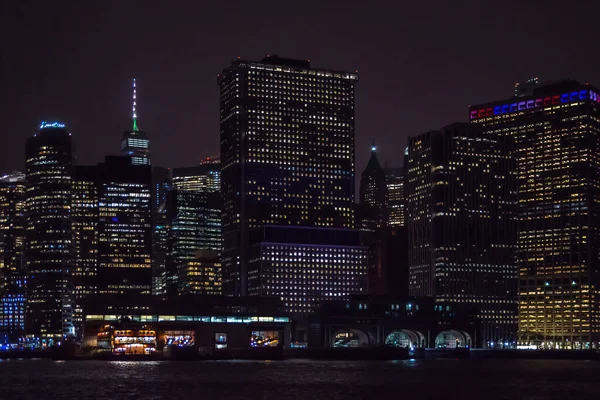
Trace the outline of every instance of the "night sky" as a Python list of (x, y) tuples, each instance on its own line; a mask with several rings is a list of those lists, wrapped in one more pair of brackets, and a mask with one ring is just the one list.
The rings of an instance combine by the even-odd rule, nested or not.
[(177, 167), (197, 164), (203, 157), (219, 154), (219, 97), (216, 75), (236, 57), (257, 61), (267, 54), (311, 60), (312, 67), (360, 72), (360, 80), (356, 87), (356, 149), (358, 174), (365, 167), (373, 138), (380, 149), (380, 161), (400, 166), (407, 137), (468, 118), (468, 105), (512, 96), (514, 83), (537, 75), (542, 81), (569, 78), (600, 85), (600, 0), (440, 1), (248, 1), (52, 1), (0, 0), (0, 115), (3, 122), (0, 152), (0, 174), (23, 168), (25, 139), (34, 133), (42, 120), (65, 122), (76, 141), (77, 164), (93, 164), (102, 160), (105, 154), (118, 154), (122, 132), (131, 128), (131, 78), (137, 78), (139, 127), (150, 135), (153, 165)]

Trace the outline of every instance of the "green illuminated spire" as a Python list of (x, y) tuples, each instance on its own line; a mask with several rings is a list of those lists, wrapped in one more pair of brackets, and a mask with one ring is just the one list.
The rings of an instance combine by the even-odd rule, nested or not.
[(138, 131), (137, 121), (136, 104), (136, 80), (134, 77), (133, 82), (133, 131)]

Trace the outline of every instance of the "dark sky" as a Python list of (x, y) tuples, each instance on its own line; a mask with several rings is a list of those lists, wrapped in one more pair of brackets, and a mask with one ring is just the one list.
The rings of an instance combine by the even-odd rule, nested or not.
[(52, 1), (0, 0), (0, 115), (3, 122), (0, 152), (0, 173), (23, 167), (25, 140), (43, 120), (60, 120), (67, 124), (76, 141), (77, 163), (90, 164), (102, 160), (105, 154), (118, 153), (122, 132), (130, 127), (131, 77), (138, 80), (139, 126), (150, 135), (153, 165), (176, 166), (194, 165), (202, 158), (219, 152), (217, 74), (235, 58), (260, 59), (267, 53), (310, 60), (315, 68), (359, 71), (360, 80), (356, 88), (356, 134), (357, 172), (362, 171), (368, 159), (370, 143), (374, 137), (381, 151), (380, 160), (400, 165), (406, 137), (468, 118), (468, 105), (511, 96), (515, 82), (536, 76), (543, 80), (571, 78), (600, 85), (600, 0), (445, 1), (271, 1), (107, 1)]

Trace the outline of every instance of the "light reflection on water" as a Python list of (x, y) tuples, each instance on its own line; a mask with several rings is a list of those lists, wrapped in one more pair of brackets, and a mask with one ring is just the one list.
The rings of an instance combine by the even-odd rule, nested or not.
[(12, 360), (0, 363), (0, 399), (55, 399), (60, 400), (109, 398), (115, 400), (133, 398), (146, 400), (169, 399), (259, 399), (265, 400), (309, 399), (371, 399), (392, 400), (405, 397), (410, 400), (447, 398), (487, 400), (502, 399), (597, 399), (600, 392), (600, 362), (580, 361), (513, 360), (430, 360), (362, 361), (313, 361), (302, 359), (281, 361), (215, 361), (181, 362), (155, 361), (75, 361), (57, 362), (49, 360)]

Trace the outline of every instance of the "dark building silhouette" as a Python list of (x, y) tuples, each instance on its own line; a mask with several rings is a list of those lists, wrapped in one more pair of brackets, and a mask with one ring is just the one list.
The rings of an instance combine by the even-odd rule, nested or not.
[(372, 294), (385, 294), (385, 279), (384, 244), (383, 244), (388, 217), (388, 193), (385, 174), (377, 158), (375, 145), (371, 149), (371, 155), (366, 167), (361, 174), (359, 203), (356, 210), (356, 224), (361, 232), (361, 243), (368, 248), (368, 292)]
[[(288, 59), (272, 56), (257, 61), (236, 60), (219, 75), (221, 148), (224, 250), (222, 254), (224, 294), (243, 295), (265, 291), (269, 285), (250, 256), (250, 243), (256, 241), (251, 236), (253, 231), (267, 225), (342, 228), (354, 228), (354, 85), (358, 80), (358, 74), (314, 69), (308, 61)], [(279, 289), (280, 297), (290, 297), (289, 292), (303, 293), (288, 286)], [(287, 307), (296, 309), (297, 300), (287, 300)], [(336, 293), (347, 293), (347, 289), (339, 287)]]
[(388, 188), (386, 179), (386, 175), (377, 158), (375, 144), (371, 149), (371, 156), (366, 166), (361, 175), (360, 190), (359, 207), (365, 207), (362, 211), (360, 228), (371, 230), (387, 226), (388, 218)]
[(26, 177), (27, 181), (25, 215), (26, 221), (26, 243), (25, 247), (27, 288), (26, 331), (30, 339), (48, 344), (56, 343), (66, 335), (73, 334), (71, 287), (71, 225), (70, 221), (72, 158), (72, 139), (64, 125), (59, 123), (42, 123), (39, 132), (26, 141)]
[(137, 123), (137, 94), (136, 81), (134, 78), (133, 83), (133, 107), (132, 112), (133, 126), (131, 131), (125, 131), (121, 141), (121, 151), (124, 156), (130, 157), (131, 163), (134, 165), (150, 165), (151, 163), (149, 140), (145, 132), (139, 130)]
[(0, 177), (0, 332), (8, 334), (8, 339), (15, 340), (25, 333), (25, 265), (24, 261), (25, 239), (25, 193), (26, 189), (25, 174), (18, 172), (13, 173)]
[(517, 208), (518, 222), (516, 264), (519, 276), (519, 345), (548, 348), (580, 348), (597, 347), (600, 340), (599, 289), (600, 282), (598, 250), (600, 246), (600, 157), (600, 90), (586, 84), (570, 81), (542, 85), (534, 80), (528, 85), (518, 85), (515, 97), (470, 107), (470, 121), (491, 133), (513, 138), (515, 142)]
[(482, 333), (477, 342), (492, 347), (509, 343), (509, 347), (516, 344), (517, 271), (514, 263), (515, 229), (514, 191), (515, 187), (514, 174), (513, 143), (510, 138), (484, 131), (471, 124), (456, 123), (437, 131), (432, 131), (409, 139), (408, 158), (407, 210), (408, 214), (409, 283), (410, 295), (435, 298), (439, 302), (473, 307), (482, 323)]

